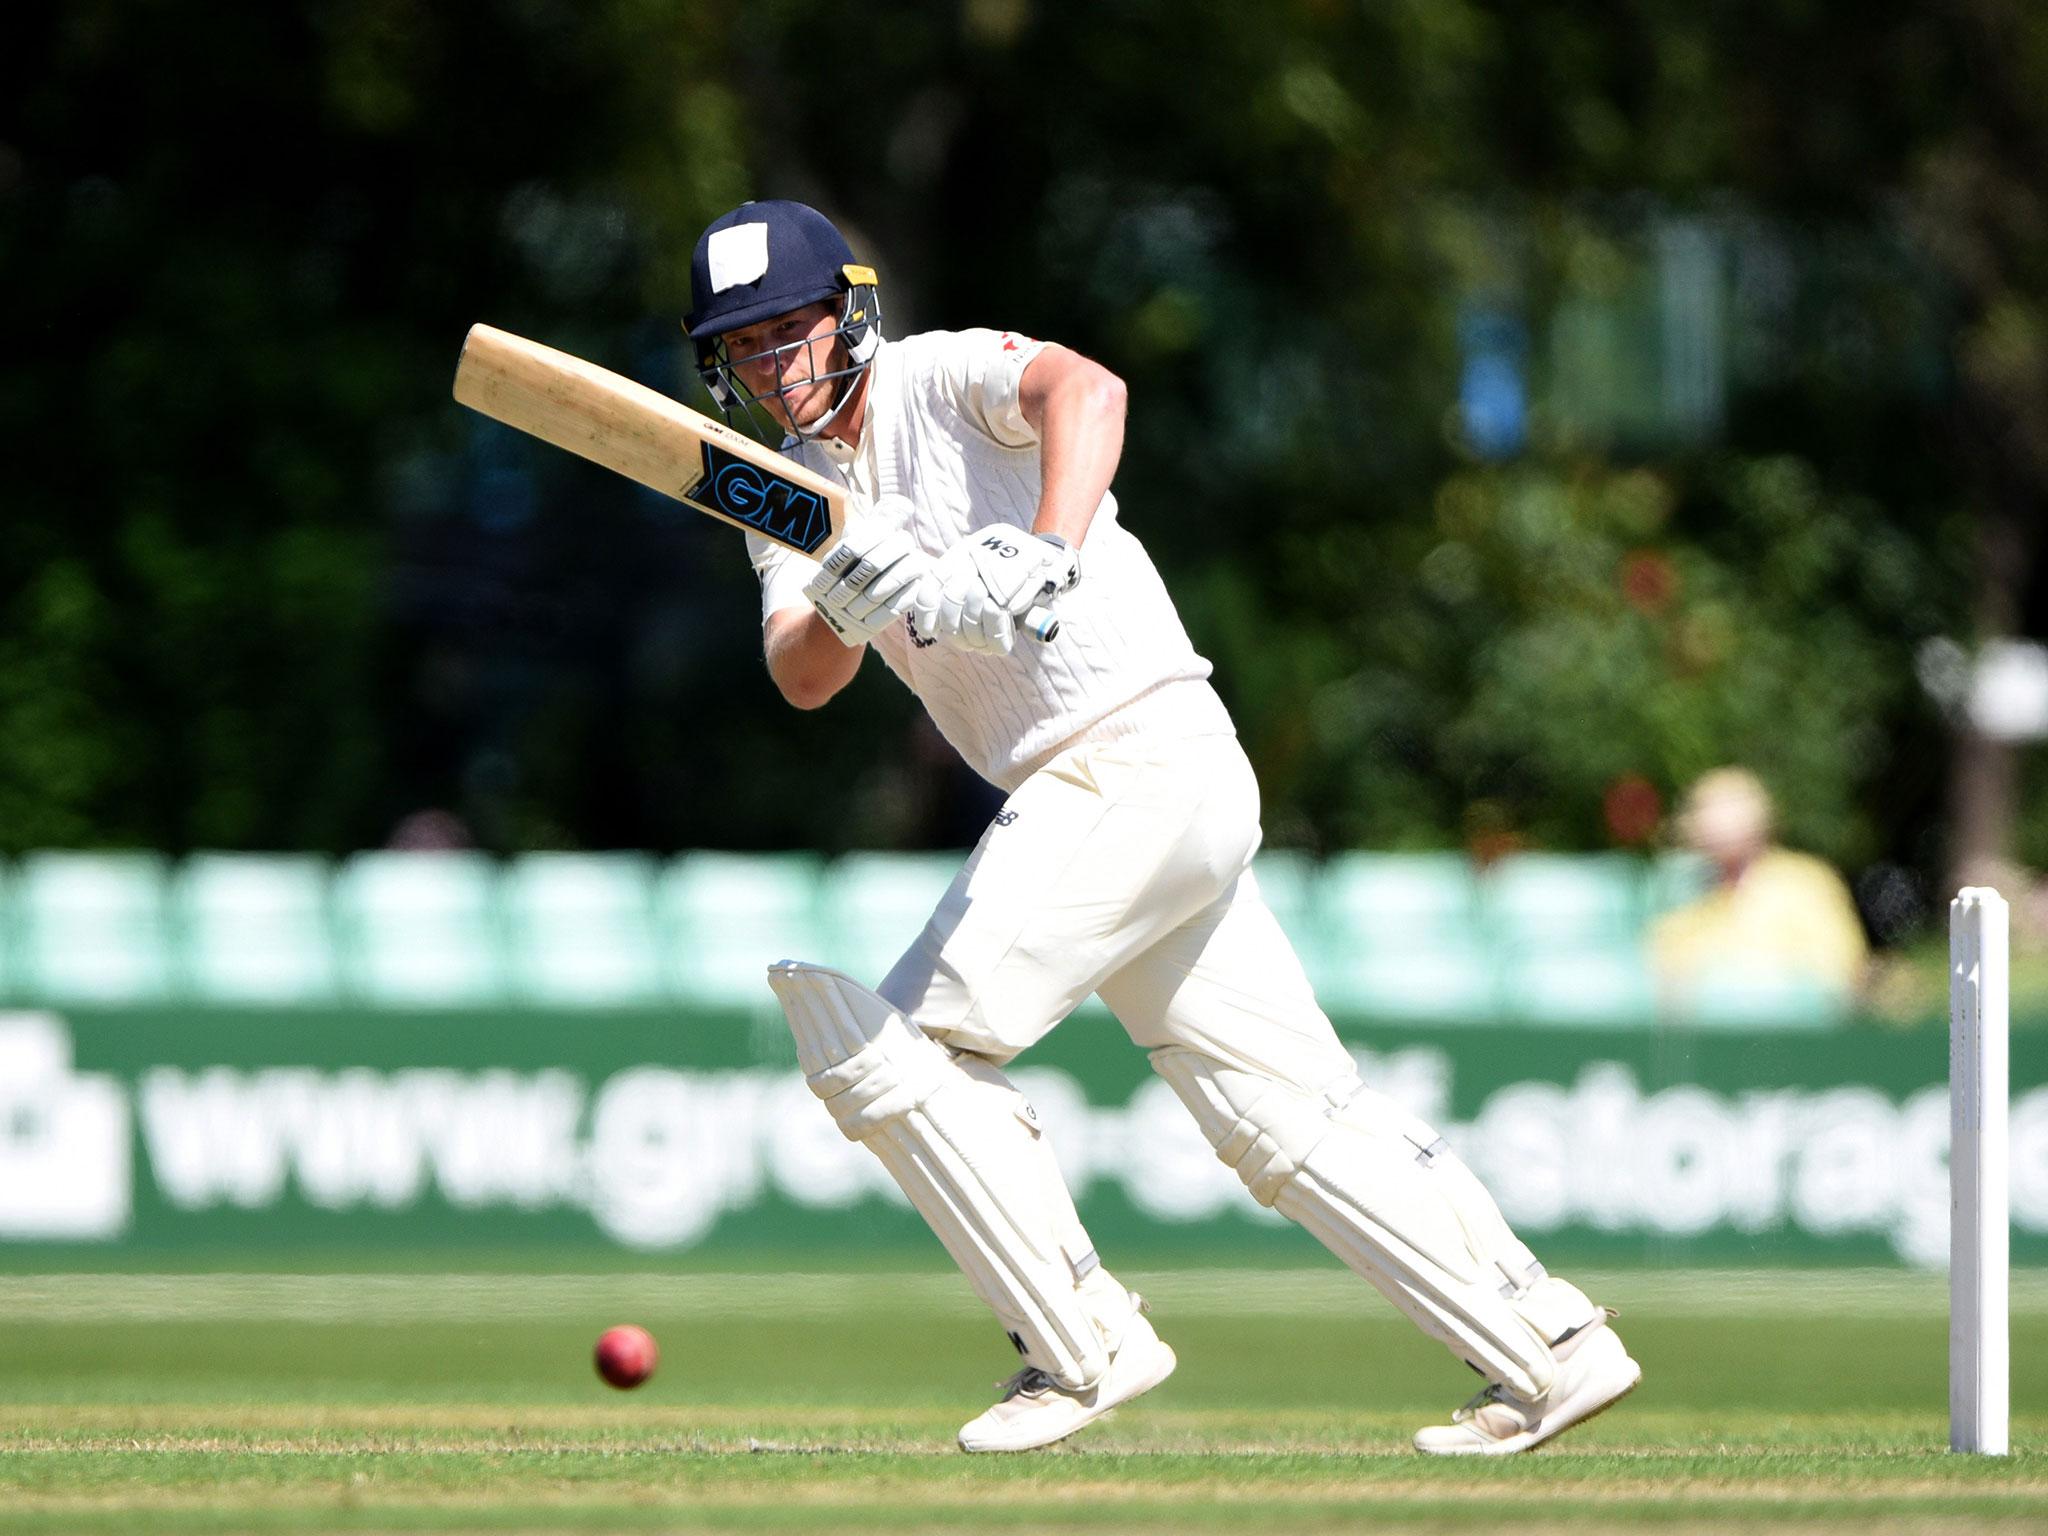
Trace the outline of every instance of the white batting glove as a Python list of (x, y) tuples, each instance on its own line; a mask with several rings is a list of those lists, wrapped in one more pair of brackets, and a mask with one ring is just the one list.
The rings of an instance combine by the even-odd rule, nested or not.
[(1072, 588), (1080, 578), (1080, 554), (1055, 535), (1032, 535), (999, 525), (977, 531), (948, 549), (918, 586), (914, 601), (914, 623), (921, 634), (965, 650), (1008, 654), (1015, 643), (1015, 621), (1037, 605)]
[(910, 610), (920, 582), (933, 568), (932, 559), (917, 547), (909, 532), (868, 521), (852, 526), (823, 560), (820, 570), (803, 589), (819, 614), (848, 648), (862, 645)]
[(972, 652), (1008, 654), (1014, 644), (1014, 623), (1007, 611), (993, 604), (969, 556), (967, 544), (957, 544), (947, 551), (921, 580), (914, 595), (912, 623), (918, 634), (953, 648)]

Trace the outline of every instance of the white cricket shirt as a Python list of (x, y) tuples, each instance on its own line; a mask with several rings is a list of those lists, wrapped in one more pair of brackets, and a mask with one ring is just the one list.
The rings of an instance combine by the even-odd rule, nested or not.
[[(968, 653), (914, 635), (907, 620), (896, 621), (872, 641), (889, 667), (919, 697), (940, 731), (973, 768), (1004, 789), (1013, 789), (1056, 752), (1076, 742), (1147, 733), (1189, 736), (1233, 731), (1228, 713), (1207, 682), (1211, 665), (1195, 651), (1156, 569), (1137, 538), (1119, 524), (1114, 496), (1106, 493), (1082, 545), (1082, 581), (1055, 603), (1062, 622), (1057, 639), (1044, 645), (1020, 634), (1010, 656)], [(783, 453), (849, 488), (852, 518), (871, 517), (878, 497), (905, 495), (916, 510), (907, 525), (919, 546), (934, 557), (978, 529), (997, 523), (1028, 531), (1036, 515), (1041, 484), (1039, 443), (1019, 404), (1022, 374), (1045, 344), (1003, 331), (931, 332), (882, 343), (871, 366), (862, 440), (853, 448), (832, 439), (784, 443)], [(763, 591), (763, 614), (811, 606), (803, 591), (818, 563), (794, 551), (749, 533), (748, 548)]]

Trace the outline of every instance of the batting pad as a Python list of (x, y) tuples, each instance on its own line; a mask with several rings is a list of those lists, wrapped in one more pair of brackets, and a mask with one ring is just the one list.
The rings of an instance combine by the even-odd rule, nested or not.
[(1173, 1045), (1150, 1053), (1153, 1064), (1193, 1113), (1219, 1158), (1238, 1174), (1257, 1200), (1296, 1221), (1413, 1320), (1492, 1382), (1504, 1382), (1520, 1396), (1536, 1398), (1548, 1390), (1555, 1368), (1551, 1342), (1595, 1315), (1590, 1302), (1566, 1283), (1547, 1278), (1526, 1246), (1513, 1236), (1490, 1196), (1430, 1126), (1351, 1077), (1320, 1093), (1220, 1063), (1193, 1049)]
[(1120, 1338), (1132, 1302), (1100, 1269), (1030, 1104), (993, 1065), (973, 1057), (954, 1058), (877, 995), (837, 971), (787, 960), (769, 968), (769, 980), (789, 1021), (806, 1081), (850, 1140), (862, 1142), (879, 1158), (1033, 1366), (1070, 1388), (1088, 1388), (1109, 1364), (1105, 1338)]

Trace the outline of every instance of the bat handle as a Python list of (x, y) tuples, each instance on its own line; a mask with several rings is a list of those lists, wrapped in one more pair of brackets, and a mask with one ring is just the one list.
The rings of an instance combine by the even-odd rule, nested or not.
[(1061, 622), (1057, 614), (1047, 607), (1041, 605), (1030, 608), (1018, 622), (1020, 628), (1041, 643), (1049, 643), (1057, 637)]

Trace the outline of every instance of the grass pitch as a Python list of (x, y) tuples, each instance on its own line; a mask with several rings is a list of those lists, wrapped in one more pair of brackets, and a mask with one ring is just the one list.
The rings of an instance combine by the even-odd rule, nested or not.
[[(1169, 1383), (1054, 1451), (969, 1459), (951, 1441), (1015, 1358), (953, 1274), (0, 1276), (0, 1531), (960, 1531), (1625, 1530), (1971, 1531), (2048, 1529), (2048, 1390), (2032, 1367), (2048, 1344), (2048, 1277), (2014, 1277), (2015, 1456), (2000, 1461), (1947, 1454), (1945, 1288), (1938, 1277), (1867, 1273), (1621, 1274), (1597, 1277), (1647, 1375), (1634, 1397), (1538, 1454), (1489, 1463), (1428, 1461), (1406, 1450), (1408, 1434), (1463, 1400), (1472, 1379), (1340, 1271), (1184, 1271), (1134, 1277), (1183, 1363)], [(592, 1374), (588, 1353), (600, 1328), (624, 1320), (650, 1326), (665, 1351), (655, 1380), (632, 1394), (613, 1393)]]

